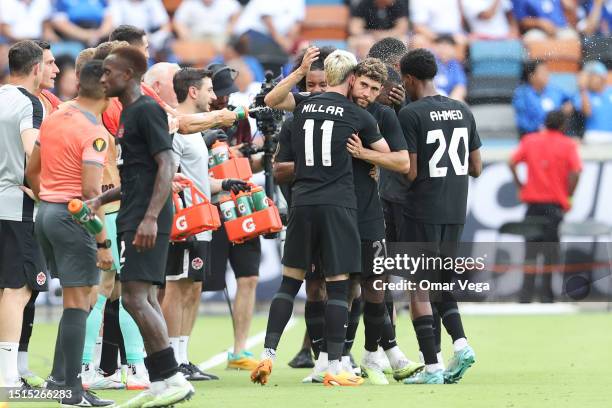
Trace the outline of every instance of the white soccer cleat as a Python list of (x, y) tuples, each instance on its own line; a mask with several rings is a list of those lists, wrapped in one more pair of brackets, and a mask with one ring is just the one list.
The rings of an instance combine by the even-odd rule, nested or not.
[(315, 365), (311, 374), (303, 379), (301, 383), (323, 383), (326, 374), (329, 368), (329, 364), (327, 356), (327, 353), (320, 353), (319, 358), (316, 360)]
[(377, 351), (376, 360), (376, 365), (382, 369), (383, 373), (387, 374), (391, 374), (393, 373), (393, 369), (386, 354), (380, 346)]
[(142, 390), (150, 388), (150, 383), (148, 373), (146, 369), (142, 363), (140, 364), (129, 364), (127, 372), (126, 386), (127, 390)]
[(100, 369), (94, 369), (92, 364), (88, 363), (83, 365), (81, 376), (82, 384), (85, 390), (117, 389), (122, 389), (126, 386), (118, 379), (114, 376), (105, 377)]

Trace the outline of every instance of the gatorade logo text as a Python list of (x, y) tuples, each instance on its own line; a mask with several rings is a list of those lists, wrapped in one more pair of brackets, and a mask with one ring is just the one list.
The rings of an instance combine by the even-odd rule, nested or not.
[(253, 218), (249, 217), (242, 222), (242, 228), (245, 232), (249, 233), (254, 231), (256, 227), (255, 222), (254, 224)]
[(244, 214), (246, 212), (246, 208), (245, 204), (241, 203), (238, 205), (238, 209), (241, 214)]
[(180, 231), (183, 231), (187, 229), (188, 225), (185, 216), (181, 216), (176, 219), (175, 224), (176, 228)]

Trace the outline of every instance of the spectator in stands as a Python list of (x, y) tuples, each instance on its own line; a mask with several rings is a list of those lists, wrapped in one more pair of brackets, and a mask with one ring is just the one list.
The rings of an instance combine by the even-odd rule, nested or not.
[(612, 0), (579, 0), (579, 4), (577, 13), (579, 18), (578, 27), (581, 33), (586, 36), (597, 35), (612, 35)]
[[(462, 28), (462, 18), (459, 0), (410, 0), (410, 17), (415, 35), (425, 37), (426, 40), (433, 41), (438, 36), (444, 34), (448, 34), (453, 36), (458, 44), (467, 44), (467, 39)], [(416, 40), (417, 44), (421, 45), (423, 40)]]
[(50, 0), (2, 0), (0, 3), (0, 35), (11, 41), (17, 41), (27, 39), (53, 39), (53, 33), (48, 23), (51, 17), (52, 9)]
[(518, 25), (512, 13), (512, 4), (510, 0), (461, 0), (462, 11), (470, 32), (470, 37), (477, 39), (495, 39), (518, 38), (519, 34)]
[(519, 23), (521, 29), (524, 33), (523, 37), (525, 41), (537, 41), (549, 39), (576, 39), (578, 36), (574, 28), (569, 25), (565, 13), (576, 14), (576, 5), (574, 0), (514, 0), (514, 14)]
[(174, 28), (179, 39), (202, 39), (212, 41), (220, 52), (223, 49), (232, 32), (240, 14), (241, 6), (236, 0), (184, 0), (177, 10), (173, 18)]
[(456, 43), (451, 35), (441, 35), (435, 41), (434, 52), (437, 58), (438, 72), (434, 80), (436, 88), (453, 99), (464, 101), (467, 93), (467, 81), (463, 65), (456, 59)]
[(56, 0), (54, 4), (54, 13), (52, 17), (52, 22), (55, 29), (64, 40), (71, 40), (83, 43), (89, 46), (96, 45), (101, 42), (106, 40), (113, 28), (112, 16), (108, 0)]
[(129, 25), (137, 27), (145, 31), (149, 36), (153, 33), (159, 32), (159, 30), (170, 33), (172, 29), (168, 14), (163, 4), (162, 0), (112, 0), (110, 7), (112, 17), (113, 25), (117, 26), (122, 25)]
[(298, 37), (301, 30), (301, 24), (305, 16), (305, 0), (250, 0), (243, 10), (234, 28), (234, 34), (238, 35), (247, 34), (249, 38), (249, 42), (251, 50), (269, 45), (270, 43), (278, 45), (285, 52), (290, 54), (296, 49)]
[(65, 101), (71, 100), (75, 98), (77, 94), (77, 81), (74, 58), (69, 55), (62, 55), (57, 57), (55, 62), (59, 69), (59, 71), (55, 79), (55, 84), (54, 93), (60, 100)]
[(406, 0), (362, 0), (351, 8), (351, 17), (349, 25), (349, 46), (355, 53), (359, 59), (364, 58), (372, 45), (377, 41), (386, 37), (392, 37), (403, 40), (407, 37), (409, 25), (408, 16), (408, 6)]
[(549, 72), (545, 64), (541, 61), (536, 61), (532, 60), (525, 63), (521, 79), (522, 83), (515, 91), (512, 103), (515, 111), (518, 130), (521, 137), (527, 133), (536, 132), (542, 130), (546, 114), (554, 110), (562, 109), (566, 114), (570, 114), (573, 109), (570, 102), (570, 98), (564, 91), (549, 84)]
[(598, 61), (591, 61), (586, 63), (580, 76), (579, 83), (579, 94), (575, 96), (574, 103), (575, 108), (583, 114), (586, 118), (584, 142), (593, 144), (600, 143), (612, 143), (612, 87), (607, 85), (608, 72), (604, 64)]

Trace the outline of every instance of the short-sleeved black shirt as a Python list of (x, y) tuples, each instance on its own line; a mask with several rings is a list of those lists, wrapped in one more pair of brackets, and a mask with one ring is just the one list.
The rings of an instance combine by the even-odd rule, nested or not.
[(409, 153), (417, 153), (417, 177), (410, 187), (408, 199), (405, 204), (405, 215), (417, 221), (434, 224), (465, 224), (468, 189), (468, 156), (470, 152), (480, 148), (481, 144), (473, 115), (466, 105), (458, 101), (437, 94), (409, 104), (400, 111), (399, 119), (408, 144)]
[(365, 28), (368, 30), (387, 30), (392, 29), (399, 18), (408, 17), (408, 6), (406, 0), (397, 0), (390, 6), (382, 8), (378, 8), (375, 4), (375, 0), (363, 0), (351, 9), (351, 16), (365, 19)]
[[(172, 149), (172, 140), (169, 134), (167, 116), (164, 110), (151, 97), (144, 95), (122, 110), (117, 138), (120, 155), (118, 162), (121, 181), (121, 206), (117, 220), (117, 232), (135, 231), (144, 217), (152, 197), (158, 166), (154, 159), (155, 155), (162, 151)], [(171, 228), (173, 213), (171, 198), (169, 197), (158, 217), (158, 233), (168, 234)]]
[[(353, 167), (355, 190), (357, 195), (359, 228), (361, 240), (366, 241), (374, 241), (383, 239), (385, 235), (384, 226), (384, 216), (378, 192), (378, 187), (376, 181), (368, 174), (373, 167), (373, 165), (365, 161), (357, 159), (353, 159)], [(381, 134), (387, 142), (391, 151), (407, 150), (407, 146), (396, 115), (394, 111), (390, 108), (375, 102), (366, 109), (376, 120)]]
[(317, 205), (334, 205), (348, 208), (357, 209), (357, 202), (353, 177), (352, 159), (346, 147), (347, 141), (353, 133), (358, 134), (366, 146), (381, 139), (375, 119), (367, 112), (348, 100), (345, 96), (334, 92), (329, 92), (310, 97), (302, 101), (296, 99), (293, 122), (291, 144), (295, 159), (295, 180), (292, 192), (292, 206)]

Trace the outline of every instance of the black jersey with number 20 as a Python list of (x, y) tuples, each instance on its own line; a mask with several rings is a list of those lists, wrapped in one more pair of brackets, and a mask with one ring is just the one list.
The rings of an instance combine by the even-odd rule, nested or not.
[(399, 119), (408, 144), (409, 153), (417, 153), (417, 176), (410, 188), (405, 210), (405, 214), (412, 219), (425, 223), (436, 224), (465, 224), (468, 188), (468, 154), (481, 147), (481, 143), (473, 115), (466, 105), (458, 101), (439, 95), (424, 98), (409, 104), (400, 111)]
[(313, 96), (298, 102), (294, 113), (291, 143), (295, 158), (295, 180), (292, 192), (292, 206), (323, 205), (333, 205), (355, 209), (357, 205), (353, 175), (352, 158), (346, 148), (347, 141), (353, 133), (358, 134), (365, 146), (370, 145), (381, 139), (376, 122), (373, 116), (338, 93), (329, 92)]

